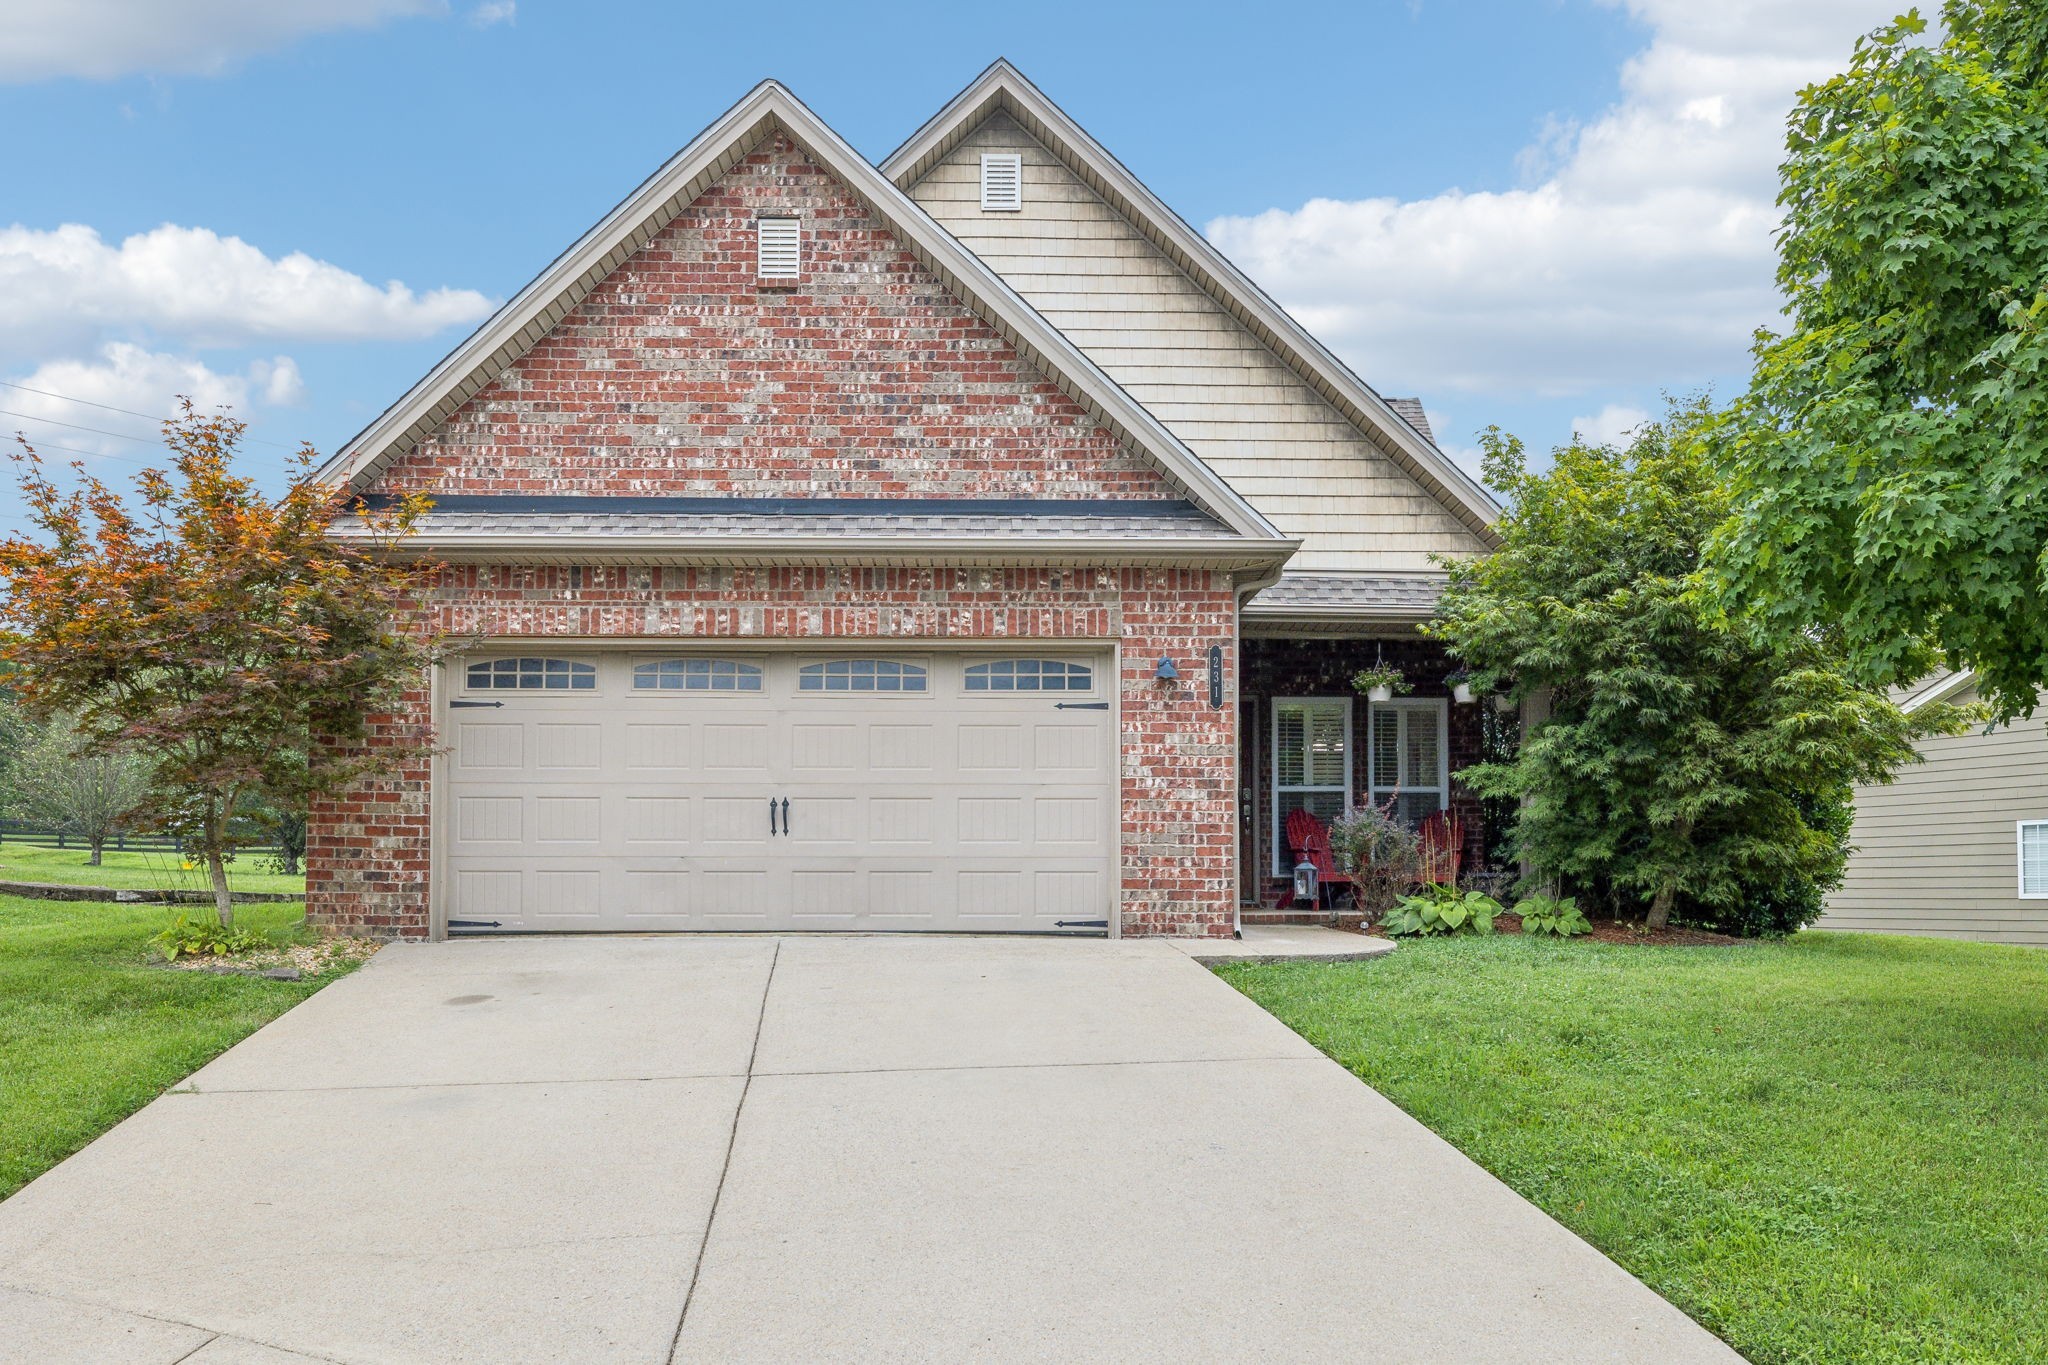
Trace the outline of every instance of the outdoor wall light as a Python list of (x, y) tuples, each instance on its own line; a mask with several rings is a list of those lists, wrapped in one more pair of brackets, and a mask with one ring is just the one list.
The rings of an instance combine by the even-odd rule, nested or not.
[(1171, 682), (1178, 681), (1180, 676), (1176, 666), (1170, 658), (1162, 657), (1158, 662), (1155, 671), (1155, 680), (1162, 682)]

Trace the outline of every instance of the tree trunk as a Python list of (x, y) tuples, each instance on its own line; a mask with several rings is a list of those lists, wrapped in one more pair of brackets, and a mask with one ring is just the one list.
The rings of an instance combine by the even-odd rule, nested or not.
[(1647, 913), (1645, 922), (1646, 928), (1653, 931), (1662, 930), (1668, 926), (1669, 914), (1675, 891), (1675, 882), (1667, 881), (1659, 887)]
[(229, 890), (224, 860), (217, 847), (206, 850), (206, 862), (219, 920), (223, 928), (233, 928), (233, 906)]
[(90, 853), (88, 862), (89, 866), (97, 867), (102, 865), (102, 855), (104, 843), (104, 838), (95, 837), (90, 842)]

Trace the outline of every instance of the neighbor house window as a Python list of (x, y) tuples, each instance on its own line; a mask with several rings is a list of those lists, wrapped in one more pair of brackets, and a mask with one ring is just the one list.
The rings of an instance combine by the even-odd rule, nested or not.
[(632, 686), (636, 690), (736, 692), (758, 692), (762, 690), (763, 671), (759, 666), (734, 660), (705, 658), (673, 658), (635, 664)]
[(1446, 806), (1448, 794), (1447, 747), (1447, 705), (1442, 699), (1401, 699), (1370, 704), (1368, 761), (1370, 801), (1380, 807), (1393, 799), (1397, 815), (1412, 826)]
[(497, 658), (468, 664), (465, 677), (466, 687), (471, 690), (594, 690), (596, 686), (595, 665), (564, 659), (539, 657)]
[(2018, 896), (2030, 899), (2048, 899), (2048, 819), (2018, 822)]
[(760, 280), (795, 281), (799, 277), (801, 250), (800, 220), (792, 217), (764, 217), (756, 220), (757, 238), (757, 275)]
[(986, 153), (981, 156), (981, 208), (985, 211), (1017, 211), (1021, 209), (1021, 153)]
[(969, 691), (1089, 691), (1092, 687), (1092, 670), (1086, 665), (1053, 660), (1015, 659), (971, 665), (965, 670), (965, 688)]
[(804, 665), (799, 671), (799, 690), (809, 692), (924, 692), (927, 688), (927, 670), (920, 665), (873, 659), (840, 659)]
[(1326, 823), (1345, 813), (1351, 806), (1351, 708), (1349, 698), (1277, 700), (1273, 703), (1273, 797), (1274, 861), (1277, 875), (1290, 873), (1285, 827), (1289, 814), (1304, 808)]

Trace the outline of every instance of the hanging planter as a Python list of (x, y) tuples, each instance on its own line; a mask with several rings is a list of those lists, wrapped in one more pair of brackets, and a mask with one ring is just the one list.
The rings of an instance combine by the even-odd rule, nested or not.
[(1518, 709), (1518, 703), (1512, 695), (1505, 693), (1497, 693), (1492, 697), (1494, 708), (1497, 712), (1504, 714), (1512, 713)]
[(1405, 693), (1412, 690), (1400, 670), (1382, 663), (1358, 672), (1352, 680), (1354, 688), (1374, 702), (1384, 703), (1392, 700), (1396, 693)]
[(1462, 705), (1471, 704), (1477, 699), (1470, 681), (1469, 675), (1463, 672), (1454, 672), (1445, 679), (1449, 685), (1454, 702)]

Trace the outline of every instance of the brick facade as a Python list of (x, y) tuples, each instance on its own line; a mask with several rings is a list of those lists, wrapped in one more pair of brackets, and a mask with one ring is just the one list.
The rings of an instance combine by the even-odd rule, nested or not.
[[(748, 569), (463, 566), (446, 568), (431, 601), (437, 627), (457, 636), (667, 639), (891, 639), (963, 643), (994, 639), (1121, 641), (1122, 932), (1225, 936), (1232, 928), (1235, 708), (1211, 709), (1203, 685), (1161, 685), (1152, 676), (1159, 656), (1176, 657), (1187, 679), (1201, 678), (1208, 644), (1227, 644), (1235, 615), (1228, 574), (1167, 569), (800, 568)], [(326, 927), (385, 936), (424, 937), (431, 929), (427, 875), (430, 861), (429, 764), (424, 758), (404, 772), (315, 807), (308, 847), (309, 920)], [(400, 739), (432, 720), (423, 688), (408, 715), (380, 720), (377, 732)], [(1226, 703), (1236, 690), (1226, 675)]]
[[(1368, 792), (1367, 700), (1356, 694), (1349, 680), (1361, 669), (1381, 661), (1400, 669), (1418, 697), (1450, 697), (1447, 677), (1456, 667), (1442, 646), (1432, 641), (1410, 636), (1381, 639), (1260, 638), (1243, 641), (1241, 667), (1243, 694), (1241, 749), (1247, 787), (1242, 807), (1246, 899), (1270, 905), (1285, 880), (1273, 874), (1275, 838), (1272, 816), (1272, 698), (1348, 697), (1353, 699), (1353, 741), (1350, 754), (1354, 793)], [(1476, 704), (1448, 704), (1446, 734), (1451, 781), (1451, 808), (1464, 821), (1466, 866), (1477, 868), (1486, 856), (1480, 800), (1457, 782), (1457, 771), (1481, 760), (1484, 698)]]
[[(739, 163), (591, 291), (551, 332), (382, 475), (379, 489), (474, 493), (833, 497), (1173, 498), (1180, 496), (1143, 457), (1130, 450), (955, 298), (831, 176), (777, 137)], [(795, 286), (766, 286), (755, 279), (754, 217), (794, 212), (803, 218), (803, 274)]]

